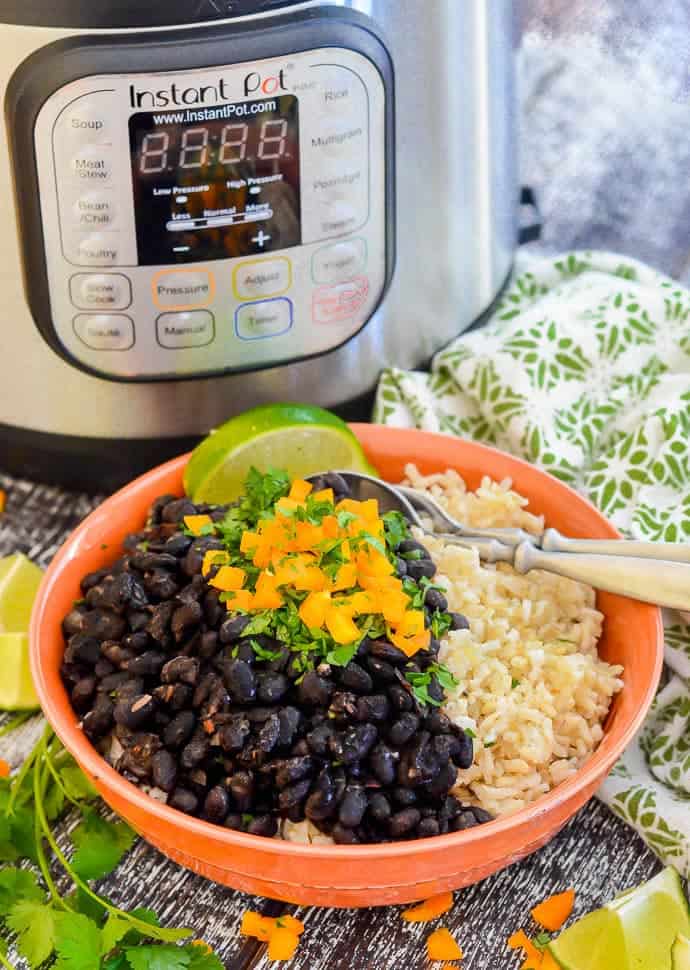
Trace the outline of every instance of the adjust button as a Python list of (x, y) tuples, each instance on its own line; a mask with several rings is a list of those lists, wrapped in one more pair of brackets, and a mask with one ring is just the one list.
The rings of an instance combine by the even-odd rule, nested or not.
[(233, 289), (236, 299), (251, 299), (276, 297), (283, 294), (290, 288), (292, 281), (292, 270), (290, 260), (284, 256), (270, 259), (246, 261), (237, 265), (233, 272)]
[(86, 346), (94, 350), (103, 351), (122, 351), (131, 348), (135, 343), (134, 324), (130, 317), (120, 314), (80, 314), (74, 318), (73, 324), (76, 335)]
[(240, 339), (247, 340), (256, 340), (279, 336), (286, 333), (291, 329), (293, 322), (293, 304), (287, 297), (244, 304), (235, 311), (235, 332)]
[(156, 322), (156, 334), (158, 342), (161, 346), (170, 349), (178, 349), (204, 346), (211, 343), (215, 336), (215, 326), (213, 314), (205, 310), (197, 311), (169, 313), (160, 314)]
[(365, 238), (357, 238), (322, 247), (312, 255), (312, 278), (315, 283), (331, 284), (349, 280), (361, 273), (365, 269), (367, 258), (367, 246)]
[(70, 281), (70, 294), (72, 302), (78, 309), (95, 309), (118, 310), (125, 309), (130, 305), (132, 298), (131, 284), (128, 278), (120, 274), (75, 274)]
[(181, 310), (179, 311), (205, 307), (212, 302), (215, 291), (215, 284), (213, 276), (209, 271), (201, 270), (176, 270), (164, 270), (156, 274), (152, 281), (152, 292), (155, 305), (162, 309)]

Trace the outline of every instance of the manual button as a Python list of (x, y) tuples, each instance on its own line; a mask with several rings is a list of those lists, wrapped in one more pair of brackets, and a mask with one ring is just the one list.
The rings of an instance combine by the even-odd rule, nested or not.
[(128, 278), (120, 274), (77, 274), (70, 279), (70, 295), (73, 305), (79, 309), (96, 309), (119, 310), (127, 308), (130, 304), (132, 299), (131, 285)]
[(80, 314), (75, 317), (73, 323), (74, 330), (78, 338), (90, 349), (101, 351), (122, 351), (131, 348), (135, 343), (134, 324), (130, 317), (120, 314)]
[(211, 343), (215, 336), (215, 327), (214, 316), (208, 310), (187, 312), (165, 313), (160, 315), (156, 322), (156, 334), (158, 342), (161, 346), (170, 349), (180, 349), (204, 346)]

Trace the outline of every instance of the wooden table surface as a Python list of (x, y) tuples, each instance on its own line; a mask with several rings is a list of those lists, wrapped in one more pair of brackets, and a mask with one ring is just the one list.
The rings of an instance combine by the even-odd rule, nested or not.
[[(688, 161), (690, 142), (687, 138), (687, 33), (690, 14), (686, 0), (665, 0), (662, 21), (658, 0), (524, 0), (521, 16), (524, 35), (521, 56), (521, 135), (523, 178), (538, 190), (545, 218), (544, 238), (533, 250), (551, 252), (577, 246), (615, 249), (649, 261), (683, 280), (690, 278)], [(457, 894), (455, 907), (444, 923), (456, 932), (466, 954), (462, 970), (511, 970), (521, 962), (504, 947), (507, 936), (525, 922), (532, 904), (561, 887), (577, 886), (577, 913), (584, 913), (616, 893), (658, 872), (659, 863), (637, 835), (595, 800), (582, 810), (551, 844), (523, 862)], [(269, 967), (262, 945), (242, 943), (237, 930), (241, 913), (248, 907), (264, 909), (272, 904), (215, 885), (167, 861), (160, 853), (139, 841), (116, 872), (99, 887), (120, 906), (151, 906), (169, 923), (190, 925), (214, 947), (229, 970)], [(356, 911), (314, 910), (299, 913), (309, 928), (292, 966), (297, 970), (414, 970), (427, 966), (424, 943), (429, 928), (403, 925), (397, 908)], [(0, 555), (19, 550), (45, 566), (64, 536), (96, 503), (96, 499), (0, 476), (0, 486), (8, 491), (8, 508), (0, 523)], [(13, 739), (0, 741), (0, 755), (18, 760), (36, 732), (30, 724)]]

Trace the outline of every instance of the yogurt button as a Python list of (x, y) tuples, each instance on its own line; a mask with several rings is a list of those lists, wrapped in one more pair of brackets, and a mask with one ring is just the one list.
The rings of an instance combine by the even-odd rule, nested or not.
[(83, 195), (78, 198), (73, 207), (74, 221), (75, 228), (82, 230), (87, 230), (111, 228), (116, 221), (118, 212), (114, 198), (105, 192), (91, 192)]

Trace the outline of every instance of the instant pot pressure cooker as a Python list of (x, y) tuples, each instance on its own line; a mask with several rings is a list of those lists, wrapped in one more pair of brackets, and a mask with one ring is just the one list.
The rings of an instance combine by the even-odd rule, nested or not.
[(4, 91), (7, 143), (0, 146), (0, 334), (0, 468), (35, 477), (105, 488), (184, 448), (228, 416), (262, 401), (306, 400), (353, 414), (370, 395), (382, 366), (417, 367), (481, 315), (495, 299), (510, 272), (517, 235), (518, 190), (515, 165), (512, 66), (513, 17), (510, 0), (323, 0), (297, 3), (278, 0), (0, 0), (0, 78)]

